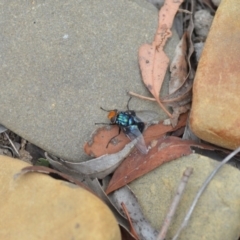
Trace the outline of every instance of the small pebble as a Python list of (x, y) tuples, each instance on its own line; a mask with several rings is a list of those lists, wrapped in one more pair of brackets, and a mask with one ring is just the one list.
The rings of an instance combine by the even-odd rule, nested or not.
[(217, 7), (220, 5), (221, 1), (222, 0), (212, 0), (213, 4)]
[(195, 43), (194, 46), (195, 51), (196, 55), (196, 59), (198, 63), (201, 56), (202, 51), (204, 46), (204, 43), (202, 42), (197, 42), (199, 43)]
[(206, 10), (200, 10), (196, 12), (194, 16), (194, 21), (196, 34), (203, 39), (205, 39), (207, 36), (213, 20), (213, 16)]

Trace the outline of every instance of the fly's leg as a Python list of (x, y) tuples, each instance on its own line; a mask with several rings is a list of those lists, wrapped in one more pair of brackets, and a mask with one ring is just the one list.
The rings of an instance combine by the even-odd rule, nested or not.
[(99, 108), (102, 110), (108, 112), (112, 111), (111, 110), (107, 110), (101, 107)]
[(116, 138), (119, 134), (120, 136), (121, 131), (121, 127), (119, 127), (119, 131), (117, 135), (111, 138), (106, 146), (107, 149), (109, 144), (114, 138)]
[(127, 103), (127, 109), (130, 110), (129, 107), (129, 103), (132, 98), (131, 95)]
[(114, 123), (95, 123), (95, 125), (117, 125)]
[(130, 101), (132, 98), (133, 97), (130, 97), (127, 103), (127, 110), (128, 111), (124, 112), (133, 116), (137, 116), (136, 115), (135, 111), (129, 109), (129, 105)]

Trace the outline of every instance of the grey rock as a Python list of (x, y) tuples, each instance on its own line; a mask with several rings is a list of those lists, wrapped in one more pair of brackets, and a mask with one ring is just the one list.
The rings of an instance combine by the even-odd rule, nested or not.
[(198, 36), (204, 39), (207, 37), (209, 31), (213, 20), (213, 16), (206, 10), (198, 10), (200, 11), (196, 11), (196, 13), (194, 15), (194, 22), (195, 30)]
[[(96, 127), (93, 123), (100, 122), (107, 122), (106, 113), (99, 110), (100, 106), (110, 109), (125, 109), (128, 98), (125, 91), (134, 91), (142, 95), (150, 96), (141, 79), (137, 58), (139, 48), (141, 44), (152, 42), (158, 24), (158, 10), (149, 3), (142, 1), (114, 0), (115, 1), (104, 0), (78, 1), (70, 0), (66, 2), (58, 1), (16, 1), (10, 0), (0, 5), (1, 13), (0, 49), (1, 53), (0, 64), (1, 68), (0, 75), (0, 100), (1, 104), (0, 113), (0, 123), (37, 146), (64, 159), (74, 161), (82, 161), (89, 158), (83, 153), (83, 146)], [(157, 104), (137, 99), (133, 99), (130, 104), (131, 109), (140, 110), (152, 110), (158, 112), (161, 120), (166, 117)], [(171, 58), (178, 40), (176, 36), (166, 46)], [(167, 95), (167, 83), (165, 83), (162, 94)]]
[(153, 4), (156, 8), (160, 9), (164, 3), (164, 0), (146, 0), (150, 3)]
[[(189, 180), (184, 193), (172, 222), (166, 239), (172, 239), (183, 220), (196, 194), (209, 174), (213, 171), (219, 162), (203, 156), (195, 154), (190, 155), (170, 162), (163, 165), (131, 183), (130, 187), (136, 195), (145, 215), (156, 229), (160, 229), (169, 207), (171, 203), (183, 173), (187, 167), (193, 167), (194, 171)], [(180, 236), (179, 240), (194, 239), (194, 240), (207, 239), (215, 240), (238, 239), (240, 232), (239, 226), (240, 208), (239, 200), (240, 198), (240, 189), (237, 187), (240, 180), (240, 174), (239, 170), (226, 164), (217, 174), (210, 183), (197, 204), (189, 223)]]

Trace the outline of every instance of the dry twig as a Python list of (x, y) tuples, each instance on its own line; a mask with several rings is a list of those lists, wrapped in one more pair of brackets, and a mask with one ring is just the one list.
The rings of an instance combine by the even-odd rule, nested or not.
[(158, 236), (157, 240), (164, 240), (168, 229), (175, 213), (178, 205), (180, 201), (182, 195), (184, 191), (189, 178), (193, 171), (193, 168), (188, 167), (185, 171), (184, 170), (183, 176), (179, 185), (176, 193), (172, 203), (170, 207), (167, 215), (164, 221), (164, 223)]
[(147, 100), (152, 101), (157, 101), (155, 100), (157, 99), (148, 97), (132, 92), (133, 91), (129, 91), (128, 94), (131, 96), (139, 97), (138, 98)]
[(239, 146), (236, 150), (231, 153), (220, 163), (218, 165), (208, 177), (199, 190), (195, 198), (186, 215), (183, 222), (182, 223), (176, 234), (172, 240), (177, 240), (181, 232), (187, 225), (190, 218), (197, 203), (199, 199), (203, 192), (206, 188), (212, 179), (215, 175), (220, 169), (223, 165), (233, 158), (236, 154), (240, 152), (240, 148)]
[(9, 136), (5, 131), (4, 133), (3, 133), (10, 143), (15, 152), (18, 157), (20, 157), (20, 155), (16, 147), (12, 141)]

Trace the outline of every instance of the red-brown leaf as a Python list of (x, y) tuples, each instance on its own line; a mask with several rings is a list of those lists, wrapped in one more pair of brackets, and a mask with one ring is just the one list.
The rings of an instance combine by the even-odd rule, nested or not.
[(155, 146), (151, 149), (147, 155), (143, 155), (136, 151), (129, 155), (119, 167), (115, 172), (110, 182), (106, 191), (107, 194), (129, 183), (139, 177), (162, 165), (163, 163), (171, 161), (190, 154), (192, 153), (191, 147), (193, 146), (208, 149), (213, 149), (215, 148), (204, 144), (199, 144), (193, 141), (185, 140), (175, 137), (164, 137), (159, 139), (152, 142)]
[[(112, 154), (118, 152), (123, 149), (125, 145), (129, 143), (130, 141), (126, 135), (122, 132), (118, 137), (117, 135), (119, 131), (119, 127), (117, 125), (113, 125), (115, 126), (107, 127), (105, 126), (98, 129), (97, 130), (92, 137), (92, 139), (84, 145), (84, 150), (86, 154), (92, 157), (98, 157), (107, 154)], [(116, 136), (113, 140), (109, 143), (109, 140), (115, 136)]]

